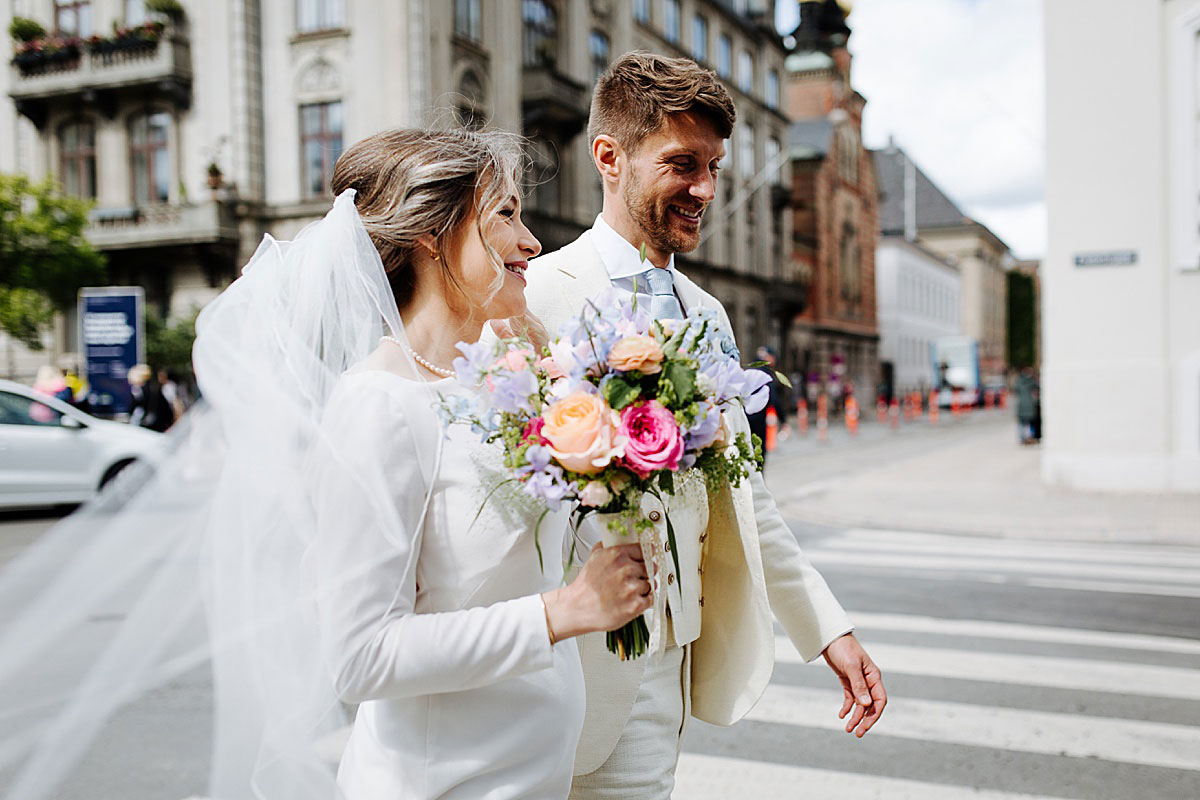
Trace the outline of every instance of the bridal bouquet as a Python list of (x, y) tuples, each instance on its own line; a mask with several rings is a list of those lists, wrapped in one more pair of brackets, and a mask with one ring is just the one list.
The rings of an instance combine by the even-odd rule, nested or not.
[[(751, 413), (767, 404), (769, 375), (757, 369), (742, 369), (714, 310), (699, 309), (680, 320), (654, 320), (633, 301), (621, 301), (617, 290), (610, 290), (561, 327), (558, 337), (539, 353), (515, 339), (457, 345), (462, 355), (453, 362), (459, 383), (479, 391), (442, 398), (443, 420), (470, 424), (484, 440), (502, 442), (509, 482), (520, 482), (524, 492), (544, 502), (547, 513), (566, 501), (576, 504), (575, 523), (594, 513), (605, 515), (604, 545), (613, 546), (629, 535), (640, 537), (653, 531), (653, 524), (638, 514), (643, 494), (673, 494), (678, 473), (697, 469), (711, 490), (727, 482), (737, 485), (759, 463), (761, 445), (742, 433), (732, 436), (722, 413), (737, 402)], [(643, 617), (608, 635), (608, 648), (622, 659), (635, 658), (646, 650), (650, 636)], [(673, 528), (668, 514), (666, 524), (670, 551), (680, 578)]]

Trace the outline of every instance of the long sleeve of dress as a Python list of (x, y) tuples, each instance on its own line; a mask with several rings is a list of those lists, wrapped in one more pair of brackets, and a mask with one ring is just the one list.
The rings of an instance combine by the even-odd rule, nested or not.
[[(317, 586), (317, 617), (326, 663), (340, 698), (351, 703), (473, 689), (548, 667), (553, 661), (541, 599), (536, 594), (499, 602), (489, 606), (437, 613), (415, 613), (422, 518), (429, 478), (423, 473), (435, 459), (438, 428), (426, 397), (412, 403), (367, 379), (356, 379), (332, 401), (324, 430), (332, 454), (313, 493), (319, 529), (309, 557)], [(434, 436), (424, 435), (432, 424)]]

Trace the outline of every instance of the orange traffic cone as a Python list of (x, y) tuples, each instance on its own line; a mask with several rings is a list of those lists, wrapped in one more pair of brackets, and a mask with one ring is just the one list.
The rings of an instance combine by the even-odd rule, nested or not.
[(818, 441), (822, 442), (826, 442), (828, 438), (828, 396), (824, 394), (818, 395), (817, 406), (817, 421)]
[(809, 419), (808, 406), (806, 400), (802, 399), (797, 402), (797, 425), (798, 431), (801, 436), (805, 436), (809, 429)]
[(876, 411), (877, 413), (877, 422), (882, 425), (887, 421), (888, 407), (886, 400), (881, 396), (877, 401)]
[(936, 390), (931, 390), (929, 394), (929, 418), (932, 425), (937, 425), (940, 410), (938, 404), (938, 394)]
[(1006, 388), (1002, 388), (999, 392), (998, 401), (998, 407), (1001, 409), (1005, 409), (1007, 402), (1007, 395), (1008, 393)]
[(923, 415), (922, 400), (921, 393), (915, 390), (912, 394), (912, 398), (914, 415), (914, 419), (918, 419)]
[(766, 410), (766, 440), (764, 444), (766, 452), (773, 452), (777, 447), (778, 417), (774, 407), (768, 406)]
[(857, 434), (859, 421), (859, 413), (857, 401), (854, 396), (848, 396), (845, 401), (845, 421), (848, 431), (852, 436)]
[(900, 418), (900, 409), (899, 400), (895, 398), (892, 399), (889, 410), (890, 424), (893, 430), (898, 429)]
[(992, 390), (986, 390), (984, 397), (984, 405), (985, 409), (992, 409), (994, 405), (994, 394)]

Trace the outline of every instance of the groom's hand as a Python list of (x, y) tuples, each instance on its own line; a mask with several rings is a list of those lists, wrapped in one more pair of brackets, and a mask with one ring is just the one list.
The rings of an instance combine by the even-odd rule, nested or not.
[(844, 692), (844, 702), (838, 717), (845, 720), (849, 716), (846, 727), (847, 732), (854, 732), (859, 739), (878, 721), (887, 703), (887, 695), (884, 688), (880, 671), (852, 634), (847, 634), (833, 641), (823, 653), (826, 661), (841, 682)]

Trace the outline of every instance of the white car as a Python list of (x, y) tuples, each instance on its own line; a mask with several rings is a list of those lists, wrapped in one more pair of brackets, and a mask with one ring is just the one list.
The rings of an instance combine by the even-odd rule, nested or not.
[(163, 449), (162, 434), (127, 424), (99, 419), (76, 409), (64, 402), (41, 394), (19, 383), (0, 379), (0, 508), (21, 508), (81, 503), (90, 499), (123, 469), (137, 460), (153, 461)]

